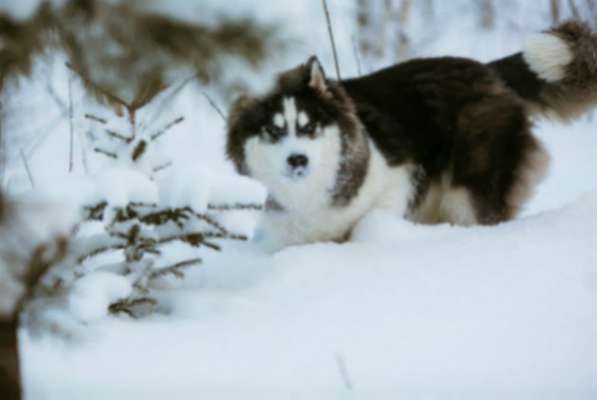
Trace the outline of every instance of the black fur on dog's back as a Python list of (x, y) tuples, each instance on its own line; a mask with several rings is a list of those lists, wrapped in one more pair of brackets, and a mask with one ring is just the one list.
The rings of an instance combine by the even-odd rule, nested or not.
[[(343, 81), (343, 86), (355, 103), (360, 117), (370, 135), (391, 166), (409, 163), (420, 167), (424, 173), (419, 175), (419, 199), (423, 199), (428, 191), (445, 184), (452, 188), (465, 188), (470, 191), (477, 213), (478, 223), (495, 223), (512, 217), (518, 209), (520, 199), (515, 188), (521, 182), (523, 171), (542, 148), (530, 133), (530, 125), (524, 105), (517, 95), (506, 89), (497, 74), (484, 64), (461, 58), (435, 58), (414, 60), (385, 69), (365, 77)], [(425, 218), (420, 222), (431, 222)]]

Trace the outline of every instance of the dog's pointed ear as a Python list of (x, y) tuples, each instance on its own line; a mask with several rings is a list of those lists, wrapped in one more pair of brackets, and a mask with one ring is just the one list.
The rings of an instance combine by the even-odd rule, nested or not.
[(308, 60), (306, 64), (307, 69), (309, 76), (309, 81), (308, 85), (312, 88), (322, 93), (328, 92), (328, 85), (326, 77), (323, 69), (319, 61), (316, 56), (311, 56)]

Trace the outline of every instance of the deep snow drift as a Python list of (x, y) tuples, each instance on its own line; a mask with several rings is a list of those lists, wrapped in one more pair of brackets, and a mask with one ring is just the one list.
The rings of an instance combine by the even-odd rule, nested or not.
[(314, 245), (287, 249), (271, 257), (261, 253), (249, 244), (233, 246), (187, 278), (183, 288), (163, 294), (168, 313), (137, 322), (122, 318), (109, 318), (85, 327), (84, 337), (72, 344), (49, 338), (23, 341), (26, 385), (32, 398), (64, 399), (69, 398), (271, 398), (347, 398), (393, 398), (397, 395), (411, 395), (415, 398), (548, 398), (593, 398), (597, 393), (597, 247), (597, 193), (592, 193), (565, 208), (496, 227), (484, 228), (425, 227), (407, 225), (388, 215), (374, 213), (359, 226), (352, 243)]

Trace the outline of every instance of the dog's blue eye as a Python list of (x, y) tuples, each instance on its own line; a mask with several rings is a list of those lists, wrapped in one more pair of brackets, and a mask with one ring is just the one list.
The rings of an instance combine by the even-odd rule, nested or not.
[(284, 128), (282, 128), (273, 124), (269, 124), (264, 126), (264, 128), (268, 135), (272, 137), (273, 139), (277, 139), (284, 135)]
[(317, 126), (316, 122), (314, 122), (312, 121), (301, 127), (299, 127), (299, 131), (302, 133), (307, 134), (311, 134), (315, 132)]

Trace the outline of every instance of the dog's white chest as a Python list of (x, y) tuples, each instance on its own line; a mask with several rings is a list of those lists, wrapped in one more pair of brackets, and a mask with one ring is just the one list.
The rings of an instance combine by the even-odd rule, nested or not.
[[(309, 187), (273, 187), (269, 189), (284, 210), (268, 210), (264, 215), (262, 226), (265, 247), (273, 251), (292, 245), (328, 241), (344, 240), (357, 222), (368, 212), (373, 209), (384, 209), (398, 216), (404, 216), (407, 210), (413, 194), (413, 185), (411, 181), (411, 168), (407, 165), (390, 168), (375, 146), (371, 143), (371, 154), (365, 179), (356, 196), (345, 206), (333, 206), (330, 176), (326, 174), (320, 181), (320, 185), (314, 184)], [(332, 170), (334, 179), (337, 167)]]

